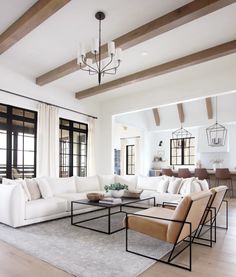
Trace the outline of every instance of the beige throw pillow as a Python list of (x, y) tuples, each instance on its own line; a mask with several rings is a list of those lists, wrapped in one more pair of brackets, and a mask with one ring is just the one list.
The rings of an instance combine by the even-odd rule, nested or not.
[(40, 193), (39, 187), (36, 181), (37, 180), (31, 179), (25, 179), (25, 181), (27, 188), (29, 192), (29, 197), (30, 195), (29, 199), (30, 201), (32, 200), (36, 200), (41, 198), (42, 197), (41, 195), (41, 191)]

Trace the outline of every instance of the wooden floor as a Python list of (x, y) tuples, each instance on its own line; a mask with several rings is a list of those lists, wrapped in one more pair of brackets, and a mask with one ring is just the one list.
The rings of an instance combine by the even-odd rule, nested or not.
[[(236, 277), (236, 199), (230, 200), (230, 201), (229, 221), (230, 226), (228, 231), (222, 230), (217, 230), (217, 242), (213, 248), (203, 247), (204, 246), (194, 245), (193, 250), (193, 270), (190, 274), (190, 272), (159, 263), (156, 263), (142, 274), (139, 277), (155, 277), (159, 276), (172, 277), (183, 277), (187, 276), (196, 277), (222, 277), (220, 276), (229, 277)], [(72, 276), (54, 267), (49, 264), (31, 256), (5, 243), (0, 241), (0, 277), (39, 277), (43, 276), (46, 277), (70, 277)], [(224, 211), (222, 210), (219, 216), (222, 224)], [(184, 254), (182, 258), (184, 261)]]

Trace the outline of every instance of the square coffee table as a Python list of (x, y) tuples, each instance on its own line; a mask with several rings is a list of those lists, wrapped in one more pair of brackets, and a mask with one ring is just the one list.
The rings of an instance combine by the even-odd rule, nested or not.
[[(106, 234), (112, 234), (122, 230), (126, 228), (125, 227), (114, 229), (116, 230), (111, 230), (111, 219), (112, 215), (120, 213), (125, 213), (127, 212), (123, 211), (123, 207), (128, 207), (140, 209), (144, 209), (148, 207), (146, 207), (133, 205), (132, 204), (138, 203), (149, 200), (153, 201), (153, 206), (157, 206), (156, 205), (155, 197), (148, 197), (144, 198), (140, 198), (136, 199), (132, 198), (122, 198), (122, 202), (113, 204), (114, 203), (102, 203), (89, 201), (88, 199), (77, 200), (71, 202), (71, 225), (95, 231)], [(82, 225), (80, 224), (86, 222), (101, 218), (104, 217), (108, 217), (107, 231), (98, 230), (98, 229), (91, 227)], [(95, 207), (99, 208), (88, 212), (83, 212), (79, 214), (75, 214), (74, 212), (75, 210), (75, 206), (79, 204), (81, 204)], [(78, 221), (74, 221), (74, 218), (77, 217), (84, 215), (85, 214), (91, 214), (91, 216), (87, 219), (82, 220)], [(106, 209), (107, 213), (106, 214), (97, 216), (92, 216), (95, 212), (101, 211)], [(118, 207), (119, 211), (112, 211), (113, 209)]]

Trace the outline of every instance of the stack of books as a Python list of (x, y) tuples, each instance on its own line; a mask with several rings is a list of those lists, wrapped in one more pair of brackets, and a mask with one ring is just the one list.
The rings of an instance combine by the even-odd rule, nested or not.
[(104, 197), (106, 198), (104, 198), (101, 200), (99, 200), (99, 203), (104, 204), (117, 204), (122, 203), (122, 199), (120, 198)]

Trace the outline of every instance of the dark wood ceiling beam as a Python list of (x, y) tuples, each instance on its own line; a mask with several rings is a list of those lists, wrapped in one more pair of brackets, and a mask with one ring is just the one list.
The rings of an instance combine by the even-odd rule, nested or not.
[(184, 104), (180, 103), (178, 105), (177, 103), (177, 108), (179, 117), (180, 123), (184, 123), (185, 119), (184, 110), (183, 109), (183, 105)]
[(155, 77), (168, 73), (191, 66), (198, 64), (231, 54), (236, 52), (236, 40), (235, 40), (198, 52), (190, 55), (159, 65), (153, 67), (142, 71), (140, 71), (113, 81), (102, 84), (99, 86), (93, 87), (76, 93), (76, 98), (81, 99), (103, 93), (108, 91), (112, 91), (115, 89), (131, 84), (149, 79)]
[(17, 20), (5, 31), (0, 35), (0, 54), (4, 53), (8, 49), (18, 42), (21, 39), (33, 30), (48, 18), (61, 8), (71, 0), (39, 0), (29, 9)]
[[(161, 17), (156, 19), (133, 30), (113, 40), (115, 41), (116, 47), (120, 47), (124, 50), (134, 46), (147, 40), (169, 31), (189, 22), (213, 12), (235, 2), (235, 0), (196, 0), (177, 9)], [(49, 83), (63, 77), (76, 71), (80, 69), (77, 63), (77, 58), (70, 61), (40, 76), (36, 78), (36, 84), (41, 86)], [(101, 51), (102, 58), (107, 58), (107, 48), (104, 44)], [(85, 54), (91, 58), (91, 52)]]
[(208, 119), (212, 119), (213, 117), (213, 112), (212, 101), (211, 97), (209, 97), (205, 99), (206, 108), (207, 112)]
[(155, 108), (151, 111), (153, 111), (153, 114), (156, 126), (160, 126), (160, 118), (158, 108)]

